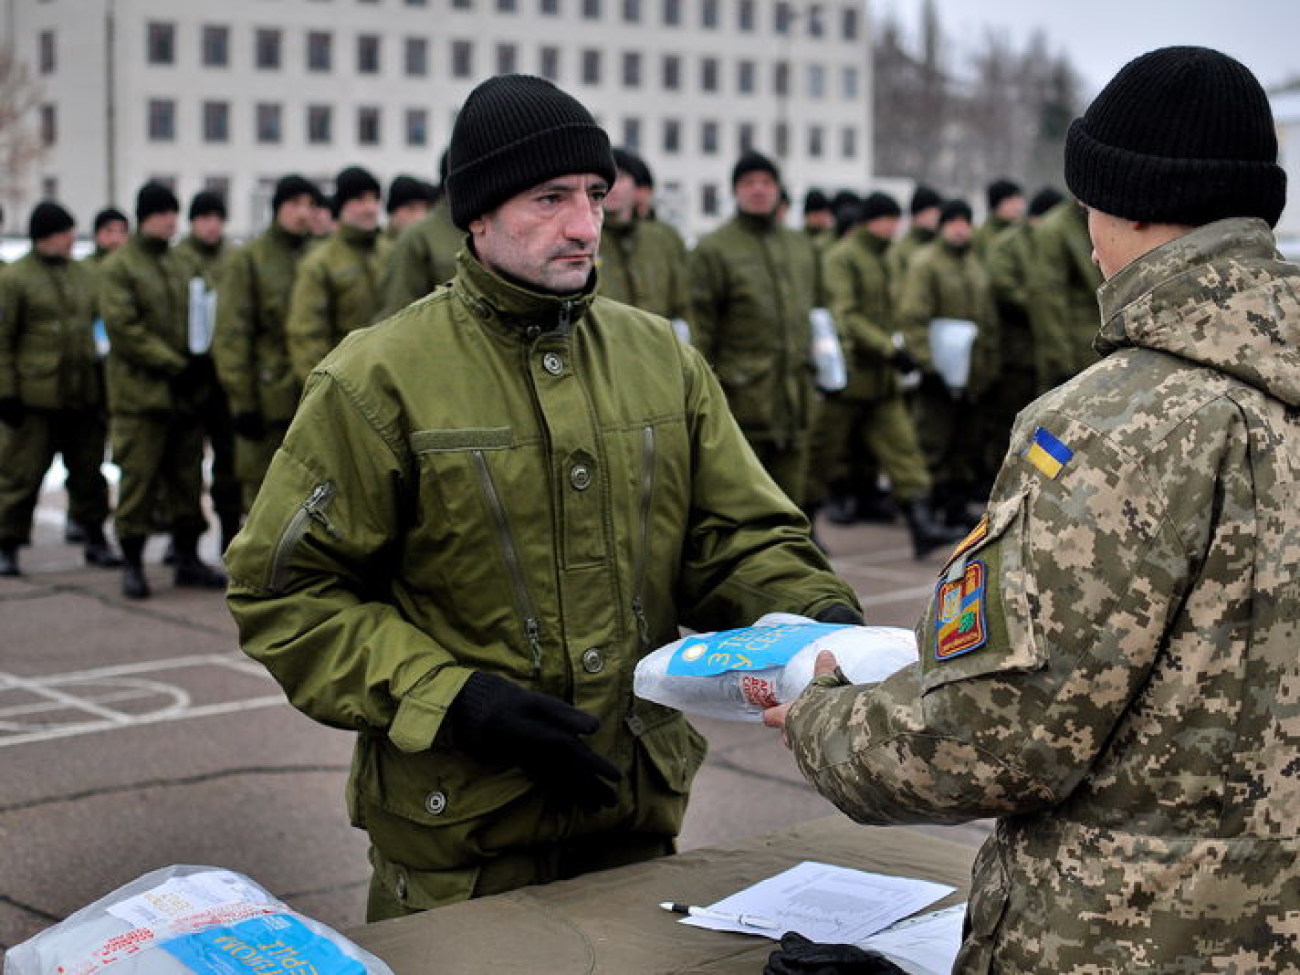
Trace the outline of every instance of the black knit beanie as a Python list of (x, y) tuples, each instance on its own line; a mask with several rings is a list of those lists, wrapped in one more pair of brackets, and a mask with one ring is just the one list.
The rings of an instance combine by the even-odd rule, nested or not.
[(1045, 214), (1064, 200), (1064, 195), (1054, 187), (1046, 186), (1036, 192), (1028, 204), (1027, 213), (1028, 217), (1038, 217)]
[(943, 204), (939, 219), (939, 227), (954, 220), (961, 219), (971, 222), (973, 218), (972, 208), (963, 199), (953, 199)]
[(995, 209), (1006, 199), (1018, 196), (1023, 196), (1023, 191), (1017, 183), (1008, 179), (998, 179), (988, 185), (986, 190), (988, 207), (990, 211)]
[(397, 175), (390, 184), (386, 203), (387, 213), (391, 214), (397, 209), (407, 204), (415, 202), (431, 202), (431, 196), (428, 184), (424, 181), (408, 175)]
[(191, 201), (187, 219), (192, 220), (198, 217), (214, 214), (220, 216), (223, 220), (227, 218), (227, 209), (223, 198), (214, 192), (205, 190), (195, 194)]
[(613, 184), (616, 174), (609, 138), (582, 104), (547, 80), (534, 76), (514, 74), (497, 76), (484, 81), (471, 92), (457, 116), (450, 141), (446, 184), (453, 223), (462, 230), (468, 230), (470, 223), (521, 192), (556, 176), (594, 172)]
[(631, 153), (633, 169), (634, 184), (639, 188), (646, 188), (653, 189), (655, 185), (655, 180), (651, 169), (643, 157), (635, 153)]
[(337, 217), (345, 203), (359, 198), (368, 193), (373, 193), (377, 198), (382, 195), (381, 185), (371, 173), (362, 167), (353, 166), (343, 169), (337, 176), (335, 182), (335, 191), (333, 199), (333, 213)]
[(138, 192), (136, 204), (136, 219), (138, 224), (153, 215), (161, 213), (179, 213), (180, 205), (176, 196), (169, 188), (157, 182), (151, 181), (143, 185)]
[(113, 207), (106, 207), (98, 212), (94, 217), (93, 226), (93, 233), (97, 233), (110, 223), (119, 222), (126, 224), (129, 222), (125, 213), (118, 209)]
[(833, 209), (830, 199), (820, 190), (815, 188), (807, 191), (804, 197), (803, 206), (803, 211), (805, 214), (829, 210)]
[(744, 175), (753, 172), (768, 172), (777, 183), (781, 182), (780, 171), (774, 162), (760, 152), (751, 149), (744, 152), (734, 166), (732, 171), (731, 184), (733, 188)]
[(1278, 144), (1268, 97), (1252, 73), (1240, 61), (1203, 47), (1166, 47), (1143, 55), (1125, 65), (1069, 130), (1065, 150), (1065, 178), (1070, 191), (1085, 205), (1123, 219), (1197, 226), (1231, 216), (1255, 216), (1275, 226), (1285, 203), (1286, 174), (1277, 164)]
[(873, 192), (862, 201), (860, 211), (860, 221), (866, 222), (883, 217), (901, 217), (901, 208), (895, 199), (888, 194), (881, 192)]
[(929, 186), (919, 183), (915, 188), (909, 206), (909, 213), (913, 216), (926, 210), (942, 206), (943, 200), (939, 193)]
[(50, 236), (72, 229), (75, 224), (74, 218), (63, 206), (51, 201), (42, 201), (35, 206), (29, 219), (29, 237), (34, 243)]
[(311, 197), (314, 203), (321, 191), (311, 182), (299, 174), (289, 174), (279, 179), (276, 185), (271, 202), (273, 214), (286, 202), (301, 196)]
[(617, 172), (627, 174), (635, 183), (637, 167), (637, 160), (634, 154), (628, 150), (620, 147), (614, 147), (612, 151), (614, 165)]

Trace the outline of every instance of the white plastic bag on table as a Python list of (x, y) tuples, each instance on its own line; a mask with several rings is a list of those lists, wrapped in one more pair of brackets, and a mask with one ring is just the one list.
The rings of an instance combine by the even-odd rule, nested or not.
[(739, 721), (761, 721), (762, 710), (795, 700), (812, 680), (817, 654), (823, 649), (833, 652), (845, 676), (853, 683), (877, 683), (918, 658), (913, 631), (894, 627), (823, 624), (798, 615), (777, 613), (765, 615), (750, 628), (695, 634), (657, 649), (638, 662), (634, 676), (634, 692), (640, 697), (697, 716)]
[(179, 975), (191, 972), (247, 975), (276, 972), (315, 975), (393, 975), (388, 966), (327, 926), (291, 910), (250, 879), (232, 871), (211, 867), (179, 865), (152, 871), (72, 914), (67, 918), (6, 952), (3, 975), (91, 975), (107, 969), (114, 975)]

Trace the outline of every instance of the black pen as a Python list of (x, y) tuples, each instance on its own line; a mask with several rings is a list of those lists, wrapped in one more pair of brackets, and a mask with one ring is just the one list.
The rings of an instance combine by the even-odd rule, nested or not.
[(736, 914), (717, 911), (710, 909), (677, 902), (661, 902), (659, 906), (666, 911), (698, 918), (738, 924), (744, 926), (767, 929), (775, 929), (779, 927), (777, 923), (768, 919), (749, 914)]

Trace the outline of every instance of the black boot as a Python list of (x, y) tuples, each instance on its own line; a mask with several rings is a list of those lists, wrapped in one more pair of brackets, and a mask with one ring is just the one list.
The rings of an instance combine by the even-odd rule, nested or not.
[(227, 579), (224, 574), (203, 562), (197, 555), (197, 537), (175, 535), (175, 555), (174, 584), (179, 588), (225, 589)]
[(18, 577), (21, 573), (19, 567), (16, 545), (5, 544), (0, 546), (0, 577)]
[(857, 509), (857, 499), (851, 494), (835, 492), (828, 497), (825, 505), (828, 521), (836, 525), (852, 525), (858, 520)]
[(123, 560), (114, 550), (105, 536), (102, 526), (96, 525), (90, 525), (85, 528), (86, 542), (84, 549), (84, 556), (87, 565), (106, 568), (115, 568), (123, 565)]
[(857, 521), (872, 524), (894, 524), (898, 513), (898, 507), (888, 493), (877, 487), (873, 486), (859, 493), (855, 500), (855, 516)]
[(924, 560), (933, 550), (950, 545), (964, 537), (967, 531), (957, 526), (939, 524), (935, 519), (928, 501), (922, 498), (908, 502), (902, 502), (901, 509), (909, 529), (915, 560)]
[(75, 545), (86, 543), (88, 537), (85, 527), (75, 520), (68, 518), (65, 523), (64, 539), (66, 544)]
[(146, 539), (142, 535), (120, 538), (124, 566), (122, 589), (124, 597), (131, 599), (144, 599), (150, 596), (151, 592), (143, 566), (143, 551)]

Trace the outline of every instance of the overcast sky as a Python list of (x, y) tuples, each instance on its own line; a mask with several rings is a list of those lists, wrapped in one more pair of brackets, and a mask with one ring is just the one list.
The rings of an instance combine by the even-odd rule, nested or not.
[[(1034, 27), (1045, 30), (1051, 50), (1064, 50), (1087, 82), (1089, 99), (1130, 59), (1151, 49), (1176, 44), (1195, 44), (1219, 49), (1243, 61), (1267, 87), (1300, 75), (1300, 0), (936, 0), (940, 24), (964, 55), (988, 29), (1007, 31), (1016, 48), (1021, 48)], [(871, 0), (872, 16), (878, 19), (892, 9), (915, 40), (922, 0)]]

